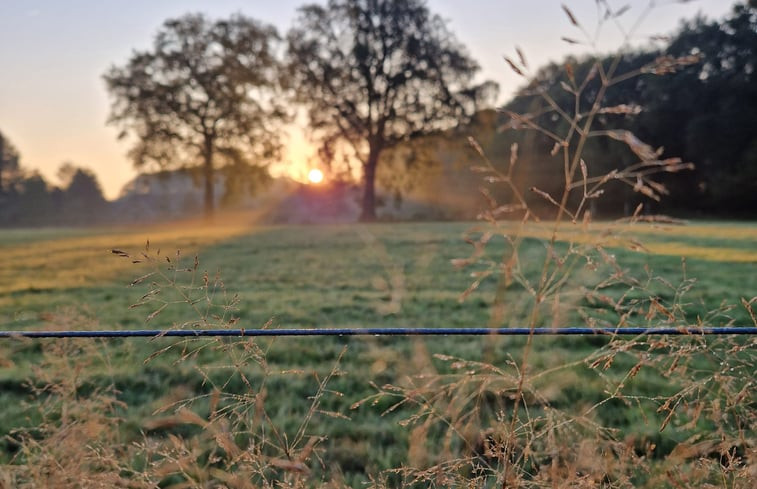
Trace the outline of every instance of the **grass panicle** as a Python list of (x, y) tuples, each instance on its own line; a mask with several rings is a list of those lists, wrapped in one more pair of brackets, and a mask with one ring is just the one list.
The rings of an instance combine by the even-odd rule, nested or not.
[[(757, 486), (757, 339), (692, 335), (679, 336), (607, 336), (584, 338), (358, 339), (334, 338), (310, 340), (263, 338), (153, 338), (142, 347), (120, 340), (109, 343), (85, 340), (37, 341), (16, 338), (0, 345), (0, 365), (9, 400), (27, 399), (21, 408), (8, 401), (7, 419), (24, 419), (1, 441), (9, 459), (0, 464), (0, 487), (267, 488), (345, 487), (648, 488), (714, 487), (748, 489)], [(131, 299), (127, 314), (141, 314), (141, 323), (123, 319), (123, 327), (160, 326), (180, 330), (365, 324), (392, 325), (523, 327), (757, 326), (754, 296), (716, 298), (720, 274), (742, 272), (755, 260), (753, 231), (733, 225), (734, 245), (726, 248), (711, 236), (713, 229), (651, 214), (641, 204), (620, 220), (596, 222), (595, 211), (619, 183), (647, 204), (666, 197), (665, 179), (693, 166), (638, 138), (619, 123), (645, 110), (631, 101), (607, 103), (614, 87), (629, 80), (668, 74), (699, 61), (698, 56), (661, 56), (635, 70), (620, 70), (636, 31), (656, 3), (650, 1), (625, 28), (635, 10), (600, 1), (594, 30), (565, 5), (561, 7), (573, 32), (562, 41), (596, 49), (600, 30), (615, 27), (625, 39), (610, 62), (595, 61), (584, 74), (568, 61), (558, 87), (547, 87), (519, 47), (504, 62), (526, 81), (519, 95), (529, 101), (525, 114), (504, 108), (501, 132), (538, 134), (561, 181), (560, 189), (523, 185), (522, 146), (515, 139), (503, 161), (491, 157), (474, 136), (468, 142), (480, 161), (471, 169), (482, 177), (485, 206), (472, 229), (450, 223), (319, 228), (268, 228), (251, 237), (232, 225), (221, 234), (195, 231), (179, 238), (187, 245), (215, 245), (215, 263), (209, 266), (192, 253), (162, 253), (153, 242), (137, 253), (135, 236), (95, 236), (95, 244), (111, 243), (110, 265), (75, 276), (71, 264), (92, 255), (80, 253), (81, 236), (35, 245), (66, 262), (62, 278), (47, 270), (39, 283), (21, 286), (3, 274), (0, 286), (11, 298), (27, 289), (45, 303), (54, 291), (88, 280), (98, 282), (130, 265), (140, 269), (128, 288)], [(63, 310), (33, 316), (51, 328), (96, 328), (95, 314)], [(598, 137), (624, 145), (633, 159), (610, 168), (586, 147)], [(5, 249), (8, 270), (18, 271), (28, 257), (28, 246)], [(123, 292), (104, 289), (99, 314)], [(568, 93), (570, 104), (559, 103), (551, 88)], [(222, 279), (218, 263), (233, 271)], [(22, 385), (16, 380), (21, 370), (28, 379)]]

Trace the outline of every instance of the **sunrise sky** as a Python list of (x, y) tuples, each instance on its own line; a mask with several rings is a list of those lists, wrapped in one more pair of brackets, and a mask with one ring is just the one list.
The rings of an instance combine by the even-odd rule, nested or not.
[[(215, 17), (225, 17), (238, 12), (275, 25), (283, 33), (292, 25), (297, 7), (307, 2), (300, 0), (129, 0), (0, 0), (0, 129), (20, 151), (24, 168), (39, 170), (52, 183), (58, 183), (55, 174), (62, 162), (66, 161), (95, 170), (108, 199), (117, 197), (123, 185), (136, 174), (126, 156), (127, 144), (116, 140), (116, 129), (105, 125), (109, 109), (109, 101), (101, 76), (111, 64), (125, 64), (132, 50), (149, 50), (154, 35), (165, 19), (191, 12), (203, 12)], [(583, 24), (593, 30), (597, 16), (594, 0), (561, 1), (557, 0), (428, 0), (429, 9), (448, 20), (451, 29), (483, 68), (481, 77), (500, 83), (500, 101), (506, 101), (522, 80), (507, 68), (501, 56), (514, 54), (516, 45), (521, 47), (533, 68), (587, 48), (566, 45), (560, 36), (579, 37), (581, 33), (570, 25), (559, 5), (566, 3)], [(712, 19), (726, 14), (735, 2), (723, 0), (703, 0), (684, 3), (656, 0), (657, 7), (643, 22), (634, 39), (637, 44), (646, 43), (651, 35), (672, 33), (682, 18), (693, 18), (699, 11)], [(304, 180), (309, 170), (307, 162), (310, 149), (303, 133), (295, 126), (291, 131), (288, 153), (278, 168)], [(632, 8), (620, 20), (629, 29), (650, 1), (609, 1), (617, 9), (629, 2)], [(617, 46), (621, 37), (616, 27), (608, 25), (599, 37), (599, 45), (606, 47)]]

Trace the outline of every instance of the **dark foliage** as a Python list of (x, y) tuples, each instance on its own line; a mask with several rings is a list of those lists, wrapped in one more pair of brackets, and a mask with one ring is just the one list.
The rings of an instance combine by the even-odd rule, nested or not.
[(57, 187), (51, 185), (36, 171), (25, 171), (22, 166), (17, 165), (13, 174), (7, 181), (6, 189), (0, 195), (0, 226), (19, 226), (24, 227), (70, 225), (77, 226), (103, 224), (111, 221), (110, 206), (102, 194), (102, 190), (95, 174), (89, 169), (78, 167), (71, 163), (64, 163), (59, 171), (63, 186)]
[(376, 216), (375, 178), (382, 152), (404, 141), (466, 121), (481, 103), (496, 91), (494, 84), (473, 85), (473, 78), (480, 68), (459, 43), (440, 17), (431, 13), (422, 0), (332, 0), (326, 5), (310, 4), (300, 8), (298, 20), (288, 36), (288, 55), (296, 101), (307, 107), (311, 130), (321, 143), (321, 155), (330, 162), (339, 154), (351, 156), (361, 162), (363, 175), (362, 220), (373, 220)]
[[(754, 6), (738, 5), (724, 21), (709, 21), (699, 18), (684, 24), (664, 49), (641, 51), (625, 54), (618, 64), (617, 73), (631, 73), (641, 70), (642, 75), (615, 84), (605, 99), (603, 112), (595, 123), (597, 134), (605, 128), (622, 127), (662, 151), (662, 157), (673, 155), (694, 163), (694, 170), (659, 177), (669, 195), (657, 202), (618, 182), (598, 213), (606, 215), (628, 214), (642, 201), (648, 210), (687, 216), (715, 216), (756, 217), (757, 212), (757, 111), (757, 10)], [(534, 185), (548, 191), (561, 185), (560, 176), (543, 170), (549, 165), (553, 141), (542, 132), (506, 133), (497, 138), (497, 153), (505, 151), (511, 141), (518, 141), (524, 163), (519, 176), (525, 189)], [(532, 84), (524, 88), (523, 93), (536, 93), (541, 87), (566, 112), (573, 111), (574, 97), (565, 87), (571, 86), (567, 73), (573, 73), (576, 80), (585, 80), (598, 62), (607, 68), (613, 61), (612, 55), (601, 58), (567, 58), (562, 62), (543, 67)], [(611, 138), (600, 137), (590, 139), (585, 149), (586, 160), (592, 162), (599, 173), (606, 173), (625, 166), (635, 157), (628, 145)], [(505, 106), (507, 111), (533, 115), (534, 122), (554, 133), (564, 133), (567, 123), (562, 119), (546, 113), (544, 101), (538, 95), (518, 97)], [(649, 67), (656, 66), (667, 56), (671, 59), (697, 58), (698, 62), (675, 67), (673, 72), (664, 77)], [(593, 77), (583, 93), (582, 110), (587, 110), (599, 86), (598, 77)], [(504, 116), (498, 123), (506, 124)]]
[(217, 167), (228, 165), (261, 166), (278, 155), (280, 148), (280, 124), (289, 119), (275, 91), (279, 83), (278, 62), (275, 55), (275, 44), (278, 38), (275, 28), (240, 15), (224, 20), (212, 21), (202, 15), (187, 15), (166, 21), (155, 39), (153, 49), (148, 52), (135, 52), (125, 66), (113, 66), (104, 77), (113, 100), (110, 122), (123, 128), (122, 136), (133, 136), (136, 140), (130, 155), (138, 168), (151, 163), (163, 168), (200, 166), (204, 182), (204, 202), (206, 214), (211, 214), (215, 203), (214, 182)]
[(5, 136), (1, 131), (0, 134), (0, 197), (4, 194), (8, 186), (11, 185), (12, 180), (16, 177), (19, 170), (19, 154), (17, 150), (9, 140)]

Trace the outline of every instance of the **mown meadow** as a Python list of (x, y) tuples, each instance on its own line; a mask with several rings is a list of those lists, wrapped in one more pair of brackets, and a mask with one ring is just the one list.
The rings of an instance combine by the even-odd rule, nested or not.
[[(717, 396), (718, 356), (729, 351), (744, 409), (753, 414), (754, 390), (746, 380), (754, 360), (754, 344), (747, 339), (728, 340), (695, 338), (631, 339), (618, 346), (616, 338), (500, 337), (338, 337), (219, 340), (120, 339), (107, 341), (3, 340), (0, 370), (0, 461), (20, 466), (50, 451), (43, 426), (66, 426), (66, 412), (105, 392), (109, 401), (93, 410), (107, 413), (108, 444), (121, 447), (110, 456), (132, 468), (119, 467), (120, 477), (135, 481), (161, 460), (164, 465), (150, 476), (163, 487), (200, 487), (231, 453), (258, 450), (257, 484), (278, 480), (314, 485), (326, 481), (353, 486), (428, 482), (428, 475), (387, 469), (430, 467), (441, 461), (464, 460), (450, 473), (472, 475), (498, 458), (487, 445), (499, 435), (492, 427), (501, 413), (513, 408), (507, 394), (514, 381), (506, 371), (520, 368), (523, 352), (528, 348), (530, 377), (524, 404), (532, 432), (539, 433), (537, 419), (558, 419), (566, 411), (575, 416), (566, 446), (590, 459), (596, 456), (581, 440), (590, 426), (639, 455), (655, 461), (706, 439), (717, 419), (689, 418), (697, 400)], [(527, 325), (528, 293), (516, 283), (504, 290), (496, 275), (485, 277), (474, 291), (470, 285), (481, 278), (481, 264), (498, 263), (507, 245), (508, 223), (494, 233), (470, 267), (462, 267), (486, 227), (477, 223), (384, 223), (368, 225), (290, 226), (254, 225), (237, 216), (234, 225), (190, 225), (134, 231), (30, 230), (0, 232), (0, 315), (4, 329), (77, 329), (235, 327), (506, 327)], [(627, 316), (628, 325), (754, 325), (748, 305), (757, 290), (757, 228), (749, 223), (694, 222), (685, 224), (596, 224), (597, 229), (566, 225), (556, 246), (592, 245), (637, 277), (630, 287), (601, 283), (609, 265), (587, 253), (578, 254), (560, 300), (548, 305), (555, 327), (617, 324), (619, 300), (635, 301), (645, 313)], [(541, 272), (549, 231), (533, 223), (517, 230), (521, 241), (516, 273), (528, 277)], [(685, 414), (679, 423), (659, 407), (682, 390), (694, 398), (678, 397)], [(685, 388), (678, 384), (674, 357), (697, 379)], [(211, 421), (223, 418), (236, 446), (224, 442)], [(608, 225), (616, 236), (605, 249), (592, 242)], [(154, 447), (168, 440), (195, 464)], [(633, 480), (634, 484), (659, 484), (654, 468)], [(542, 437), (559, 447), (559, 422)], [(83, 439), (102, 439), (101, 430), (90, 427)], [(123, 456), (124, 447), (135, 447), (139, 455)], [(166, 460), (185, 460), (170, 469)], [(111, 460), (100, 450), (97, 460)], [(108, 471), (95, 463), (97, 475)]]

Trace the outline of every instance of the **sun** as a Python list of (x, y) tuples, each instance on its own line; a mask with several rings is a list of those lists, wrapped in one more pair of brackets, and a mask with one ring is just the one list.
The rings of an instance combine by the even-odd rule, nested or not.
[(308, 179), (310, 183), (317, 184), (323, 181), (324, 176), (322, 171), (318, 169), (311, 169), (308, 174)]

